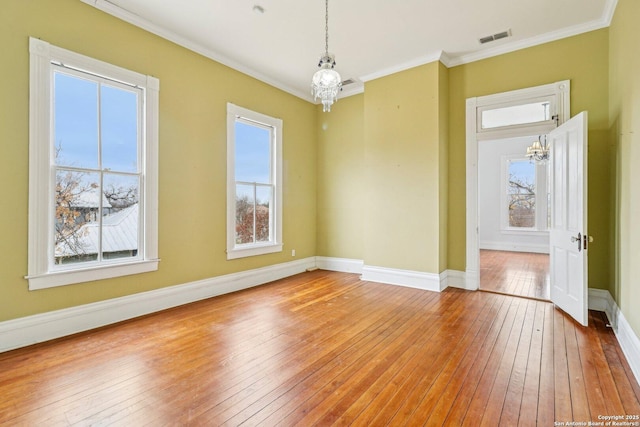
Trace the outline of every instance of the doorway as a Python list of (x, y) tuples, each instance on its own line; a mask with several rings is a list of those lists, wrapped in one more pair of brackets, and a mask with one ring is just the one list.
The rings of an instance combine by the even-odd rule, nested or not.
[[(479, 205), (481, 201), (479, 194), (479, 177), (478, 164), (479, 146), (484, 141), (546, 134), (569, 119), (570, 81), (562, 81), (546, 85), (468, 99), (466, 103), (466, 269), (466, 289), (480, 289), (480, 266)], [(522, 119), (520, 113), (531, 107), (540, 112), (537, 116)]]
[(587, 245), (590, 240), (587, 228), (587, 157), (588, 113), (584, 111), (569, 119), (569, 80), (548, 85), (467, 99), (466, 104), (466, 255), (465, 288), (472, 290), (480, 289), (480, 257), (478, 211), (479, 200), (478, 147), (480, 141), (535, 134), (549, 134), (551, 190), (551, 225), (549, 229), (549, 275), (550, 301), (586, 327), (588, 323), (588, 298)]
[(526, 157), (527, 149), (533, 142), (546, 136), (526, 136), (482, 141), (478, 143), (478, 234), (480, 254), (480, 265), (479, 290), (495, 292), (544, 300), (550, 300), (549, 277), (549, 255), (550, 195), (548, 162), (532, 160)]

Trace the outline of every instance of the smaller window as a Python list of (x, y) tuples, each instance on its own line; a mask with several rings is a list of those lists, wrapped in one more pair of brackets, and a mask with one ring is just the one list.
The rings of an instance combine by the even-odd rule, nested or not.
[(482, 129), (492, 129), (502, 127), (517, 125), (530, 124), (544, 122), (551, 120), (550, 105), (550, 101), (542, 101), (538, 102), (517, 105), (481, 111), (481, 119)]
[(501, 191), (501, 226), (502, 230), (513, 232), (548, 232), (549, 198), (548, 179), (549, 171), (548, 163), (542, 162), (532, 162), (528, 159), (517, 156), (504, 155), (501, 160), (502, 168)]
[(282, 121), (228, 103), (228, 119), (227, 123), (228, 137), (227, 154), (228, 158), (227, 239), (227, 258), (231, 259), (282, 251), (282, 179), (281, 175), (282, 153), (281, 147)]
[(508, 223), (508, 227), (513, 228), (535, 228), (536, 224), (536, 165), (527, 160), (508, 160), (507, 195)]

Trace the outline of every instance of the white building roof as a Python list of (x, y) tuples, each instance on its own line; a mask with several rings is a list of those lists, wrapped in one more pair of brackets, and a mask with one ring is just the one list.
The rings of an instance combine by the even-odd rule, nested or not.
[[(116, 213), (102, 217), (102, 222), (103, 232), (102, 241), (103, 253), (108, 252), (115, 252), (136, 250), (138, 247), (138, 234), (139, 212), (137, 203)], [(78, 231), (80, 244), (83, 249), (83, 254), (94, 254), (98, 253), (99, 230), (99, 223), (94, 221), (84, 224)], [(65, 243), (56, 246), (55, 253), (55, 257), (66, 256), (72, 256), (79, 255)]]
[(99, 208), (99, 199), (102, 195), (102, 204), (103, 208), (110, 208), (112, 207), (110, 203), (104, 194), (96, 188), (90, 188), (76, 195), (73, 202), (73, 206), (77, 208)]

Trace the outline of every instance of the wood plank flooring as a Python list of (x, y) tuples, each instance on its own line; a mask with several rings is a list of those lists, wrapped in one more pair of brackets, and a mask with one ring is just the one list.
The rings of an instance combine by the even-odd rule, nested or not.
[(546, 302), (491, 293), (448, 289), (440, 293), (361, 281), (357, 275), (316, 270), (252, 289), (203, 301), (55, 341), (0, 354), (0, 426), (153, 425), (303, 426), (348, 425), (553, 426), (555, 421), (597, 422), (599, 415), (640, 415), (640, 389), (602, 312), (590, 312), (589, 329), (581, 326)]
[(545, 300), (550, 300), (549, 269), (549, 254), (547, 254), (500, 251), (492, 250), (480, 250), (480, 288), (485, 291), (493, 292)]

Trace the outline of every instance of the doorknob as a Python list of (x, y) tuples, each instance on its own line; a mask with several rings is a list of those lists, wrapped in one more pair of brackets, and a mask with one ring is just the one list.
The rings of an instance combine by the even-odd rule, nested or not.
[(571, 242), (573, 243), (578, 242), (578, 247), (579, 253), (582, 249), (582, 236), (580, 232), (576, 238), (576, 236), (572, 236), (571, 238)]

